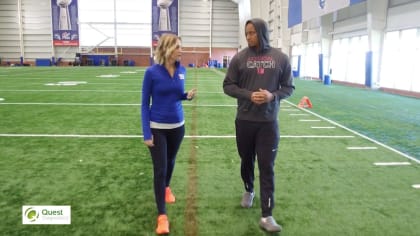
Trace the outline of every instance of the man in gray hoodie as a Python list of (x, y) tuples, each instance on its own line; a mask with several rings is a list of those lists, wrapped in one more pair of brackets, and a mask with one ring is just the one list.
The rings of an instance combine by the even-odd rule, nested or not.
[(241, 175), (245, 189), (241, 203), (242, 207), (247, 208), (252, 207), (254, 196), (254, 172), (255, 160), (257, 159), (260, 176), (260, 196), (262, 215), (259, 225), (268, 232), (280, 232), (281, 228), (272, 216), (272, 211), (274, 207), (274, 164), (280, 137), (277, 119), (281, 100), (291, 96), (294, 90), (293, 79), (291, 75), (291, 67), (288, 56), (269, 45), (269, 34), (267, 24), (264, 20), (255, 18), (247, 21), (245, 25), (245, 35), (249, 46), (237, 53), (232, 59), (223, 83), (224, 92), (228, 95), (237, 99), (237, 113), (235, 121), (237, 150), (241, 159)]

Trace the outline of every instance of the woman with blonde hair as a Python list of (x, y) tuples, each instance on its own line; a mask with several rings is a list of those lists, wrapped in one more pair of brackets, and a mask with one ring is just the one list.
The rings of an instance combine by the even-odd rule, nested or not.
[(156, 232), (158, 234), (169, 234), (169, 221), (166, 212), (166, 203), (175, 203), (175, 198), (170, 187), (170, 183), (175, 164), (176, 156), (185, 133), (184, 122), (185, 124), (182, 103), (183, 100), (192, 100), (196, 93), (196, 89), (192, 89), (185, 93), (184, 87), (186, 75), (186, 68), (180, 65), (181, 49), (181, 41), (179, 37), (173, 34), (163, 34), (160, 38), (157, 46), (155, 50), (155, 64), (149, 67), (145, 72), (142, 89), (141, 115), (144, 143), (149, 149), (152, 159), (154, 175), (154, 191), (158, 214)]

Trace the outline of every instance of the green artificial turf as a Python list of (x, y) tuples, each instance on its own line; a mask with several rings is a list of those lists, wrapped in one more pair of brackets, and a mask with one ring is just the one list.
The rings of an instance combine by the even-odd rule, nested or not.
[[(140, 113), (140, 92), (144, 68), (132, 67), (40, 67), (32, 68), (0, 68), (0, 98), (5, 98), (0, 103), (0, 219), (0, 231), (4, 235), (155, 235), (156, 208), (153, 191), (152, 166), (149, 153), (142, 140)], [(419, 102), (415, 99), (370, 90), (334, 85), (326, 86), (319, 82), (296, 79), (295, 95), (282, 103), (279, 119), (282, 136), (275, 167), (275, 207), (273, 215), (283, 227), (282, 235), (302, 236), (349, 235), (417, 235), (420, 230), (420, 190), (411, 186), (420, 183), (420, 168), (418, 163), (371, 140), (376, 140), (419, 159)], [(197, 99), (184, 102), (186, 125), (186, 136), (179, 152), (171, 186), (177, 200), (175, 204), (167, 205), (172, 235), (269, 235), (257, 226), (260, 215), (258, 172), (256, 168), (256, 198), (252, 209), (242, 209), (239, 204), (243, 191), (240, 175), (240, 160), (237, 154), (234, 133), (235, 100), (222, 93), (223, 72), (209, 69), (189, 69), (186, 84), (187, 89), (198, 87)], [(71, 225), (22, 225), (22, 205), (71, 205)], [(308, 112), (295, 107), (303, 96), (309, 96), (314, 106)], [(48, 86), (44, 84), (60, 81), (84, 81), (88, 83), (74, 86)], [(374, 162), (410, 162), (407, 166), (375, 166)], [(348, 147), (370, 147), (375, 149), (353, 150)], [(363, 138), (340, 124), (372, 139)], [(116, 78), (104, 78), (100, 75), (120, 75)]]

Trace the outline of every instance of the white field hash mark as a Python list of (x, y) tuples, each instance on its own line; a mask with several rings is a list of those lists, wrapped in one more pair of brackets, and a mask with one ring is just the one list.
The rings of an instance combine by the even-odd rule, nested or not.
[(407, 162), (375, 162), (374, 165), (379, 166), (400, 166), (411, 165), (411, 163)]
[[(334, 121), (330, 119), (324, 117), (314, 112), (310, 111), (307, 109), (299, 108), (300, 109), (306, 112), (332, 124), (350, 132), (356, 135), (372, 142), (389, 150), (400, 155), (417, 163), (420, 164), (420, 160), (417, 159), (394, 148), (391, 147), (376, 140), (369, 137), (349, 128)], [(285, 102), (292, 106), (296, 107), (298, 108), (298, 106), (289, 101), (285, 100), (282, 101)]]
[(318, 126), (313, 126), (310, 128), (315, 129), (334, 129), (337, 127), (331, 126), (322, 126), (316, 127)]
[(319, 122), (322, 120), (312, 119), (314, 120), (308, 119), (301, 119), (298, 121), (303, 122)]
[(348, 150), (372, 150), (377, 149), (377, 147), (347, 147)]

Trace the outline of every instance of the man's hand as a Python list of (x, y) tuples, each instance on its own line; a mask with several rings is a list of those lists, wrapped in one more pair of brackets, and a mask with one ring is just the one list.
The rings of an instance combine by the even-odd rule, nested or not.
[(259, 91), (253, 92), (251, 95), (251, 101), (256, 104), (261, 105), (261, 104), (270, 102), (274, 99), (274, 95), (270, 92), (268, 90), (262, 89), (260, 87)]

